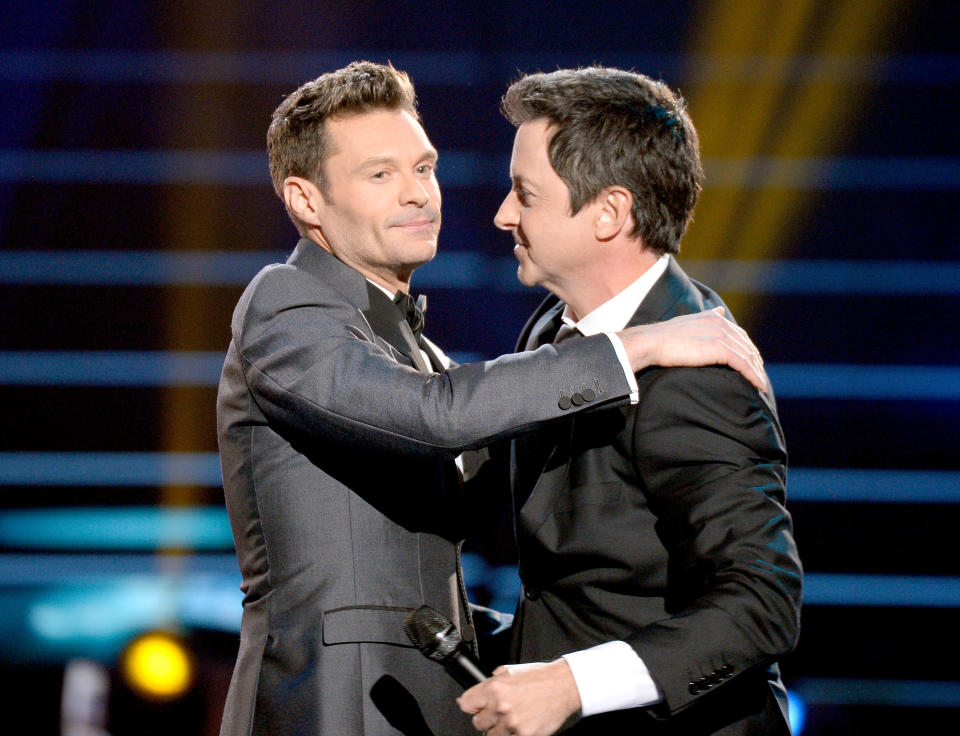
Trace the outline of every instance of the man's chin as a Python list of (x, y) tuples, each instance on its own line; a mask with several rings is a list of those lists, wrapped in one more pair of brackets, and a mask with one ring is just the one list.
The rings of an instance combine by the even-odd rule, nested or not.
[(433, 247), (424, 247), (423, 249), (415, 250), (411, 249), (406, 251), (405, 265), (405, 269), (410, 273), (421, 266), (433, 260), (437, 253), (436, 245), (434, 243)]
[(526, 287), (534, 287), (538, 285), (538, 283), (535, 277), (525, 265), (521, 263), (518, 267), (517, 272), (517, 277), (519, 282)]

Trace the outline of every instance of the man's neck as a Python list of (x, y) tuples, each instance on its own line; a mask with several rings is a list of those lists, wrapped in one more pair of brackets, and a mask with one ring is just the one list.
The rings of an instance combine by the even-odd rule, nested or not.
[(391, 298), (399, 291), (409, 293), (412, 270), (408, 273), (394, 273), (386, 269), (374, 269), (368, 266), (354, 262), (346, 257), (329, 243), (320, 230), (311, 230), (306, 233), (306, 237), (318, 246), (332, 255), (349, 267), (361, 274), (365, 278), (390, 294)]
[(669, 266), (669, 256), (663, 256), (632, 283), (585, 315), (575, 318), (569, 306), (565, 307), (562, 317), (564, 324), (584, 335), (593, 335), (602, 332), (617, 332), (627, 326), (656, 283)]
[(644, 248), (638, 253), (631, 253), (630, 257), (592, 264), (590, 272), (573, 279), (564, 293), (555, 292), (568, 307), (571, 315), (577, 321), (582, 318), (626, 289), (658, 262), (659, 255)]

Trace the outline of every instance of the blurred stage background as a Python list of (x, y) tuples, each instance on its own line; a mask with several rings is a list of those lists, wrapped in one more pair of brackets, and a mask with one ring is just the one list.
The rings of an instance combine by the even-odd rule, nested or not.
[[(509, 238), (490, 222), (505, 191), (512, 130), (496, 111), (499, 95), (518, 73), (595, 63), (634, 68), (682, 89), (700, 133), (708, 179), (680, 263), (722, 293), (766, 356), (791, 454), (789, 495), (807, 578), (801, 647), (782, 665), (803, 734), (906, 733), (910, 728), (951, 731), (960, 712), (960, 684), (955, 667), (960, 578), (956, 541), (960, 528), (960, 254), (957, 212), (960, 207), (960, 57), (956, 52), (956, 5), (947, 1), (511, 2), (182, 2), (4, 2), (0, 32), (0, 400), (4, 409), (0, 464), (0, 702), (36, 734), (59, 734), (64, 689), (72, 693), (70, 723), (96, 720), (97, 698), (108, 699), (110, 734), (214, 734), (237, 642), (241, 596), (216, 459), (214, 400), (232, 309), (244, 285), (262, 264), (284, 259), (296, 237), (270, 187), (263, 142), (269, 115), (284, 95), (309, 78), (358, 58), (392, 62), (414, 77), (426, 129), (441, 153), (444, 220), (440, 256), (414, 279), (430, 298), (428, 333), (462, 361), (505, 353), (540, 294), (518, 286)], [(187, 648), (187, 694), (148, 701), (120, 675), (117, 658), (133, 638), (150, 630), (172, 631)], [(511, 610), (516, 589), (508, 533), (475, 542), (467, 568), (477, 598)]]

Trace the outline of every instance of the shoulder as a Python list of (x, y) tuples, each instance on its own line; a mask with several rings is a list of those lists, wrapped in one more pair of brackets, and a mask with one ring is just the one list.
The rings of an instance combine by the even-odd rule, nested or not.
[(727, 405), (732, 402), (743, 402), (749, 404), (770, 403), (769, 397), (759, 391), (738, 372), (724, 365), (711, 365), (696, 367), (666, 367), (652, 366), (636, 374), (640, 395), (640, 404), (658, 399), (686, 399), (709, 405)]
[(637, 379), (640, 391), (639, 402), (634, 408), (631, 442), (634, 457), (649, 474), (668, 470), (671, 484), (683, 484), (713, 474), (721, 476), (738, 467), (746, 467), (765, 462), (781, 465), (786, 463), (787, 453), (784, 435), (771, 402), (738, 373), (724, 366), (707, 366), (698, 368), (658, 368), (646, 371)]
[(282, 315), (292, 316), (297, 310), (319, 308), (324, 311), (311, 311), (314, 318), (327, 313), (332, 308), (334, 312), (345, 310), (343, 315), (337, 315), (342, 320), (347, 313), (357, 312), (342, 295), (323, 280), (291, 264), (272, 264), (263, 268), (249, 283), (239, 300), (233, 314), (232, 329), (234, 337), (241, 335), (254, 324), (262, 324)]
[(661, 280), (661, 298), (665, 307), (664, 312), (659, 316), (661, 320), (676, 316), (701, 312), (719, 306), (724, 306), (727, 318), (733, 321), (732, 314), (719, 295), (709, 287), (690, 277), (680, 266), (675, 259), (671, 257), (668, 269)]
[(638, 423), (651, 422), (657, 425), (680, 425), (694, 423), (707, 427), (719, 428), (734, 435), (739, 435), (758, 424), (773, 428), (778, 437), (781, 433), (772, 396), (759, 391), (738, 372), (726, 366), (713, 365), (700, 367), (650, 368), (637, 374), (639, 401), (637, 408)]

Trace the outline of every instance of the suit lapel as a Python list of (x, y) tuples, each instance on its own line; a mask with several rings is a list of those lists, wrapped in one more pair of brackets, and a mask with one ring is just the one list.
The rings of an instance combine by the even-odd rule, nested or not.
[(422, 372), (431, 372), (431, 368), (424, 359), (414, 334), (395, 303), (391, 300), (379, 289), (368, 281), (367, 286), (369, 306), (363, 313), (371, 327), (380, 337)]
[(527, 321), (519, 336), (516, 349), (520, 351), (535, 349), (552, 341), (562, 323), (561, 318), (565, 304), (551, 293), (538, 307)]
[(366, 320), (378, 337), (387, 343), (396, 351), (403, 355), (408, 363), (414, 363), (411, 346), (408, 341), (414, 341), (412, 333), (408, 336), (403, 333), (401, 326), (406, 324), (395, 305), (385, 294), (372, 284), (366, 281), (368, 304), (367, 308), (361, 310)]
[(424, 372), (430, 370), (417, 349), (415, 339), (412, 332), (391, 300), (381, 291), (375, 287), (362, 275), (308, 239), (301, 239), (287, 263), (310, 274), (341, 294), (348, 302), (356, 306), (372, 331), (371, 338), (399, 362), (416, 367)]
[[(557, 445), (570, 429), (570, 420), (550, 423), (537, 432), (524, 434), (512, 443), (511, 449), (513, 470), (512, 481), (515, 513), (519, 514), (541, 478), (546, 477), (546, 469), (556, 452)], [(528, 321), (521, 333), (518, 343), (518, 350), (533, 350), (552, 342), (562, 322), (561, 318), (565, 304), (551, 294), (541, 304)]]

